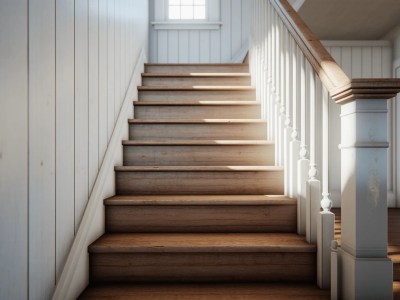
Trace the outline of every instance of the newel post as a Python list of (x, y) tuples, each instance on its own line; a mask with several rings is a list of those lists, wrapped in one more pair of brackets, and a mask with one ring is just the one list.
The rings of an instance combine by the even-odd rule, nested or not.
[(341, 107), (341, 200), (342, 223), (341, 246), (338, 251), (341, 264), (340, 269), (341, 299), (392, 299), (392, 262), (387, 257), (388, 235), (387, 196), (387, 180), (388, 130), (387, 126), (388, 110), (386, 96), (381, 99), (357, 99), (357, 94), (354, 101), (344, 103)]

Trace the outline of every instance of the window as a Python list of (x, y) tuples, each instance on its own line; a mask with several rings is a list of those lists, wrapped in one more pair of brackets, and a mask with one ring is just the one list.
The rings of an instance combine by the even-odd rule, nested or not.
[(168, 19), (173, 20), (206, 20), (206, 0), (168, 0)]

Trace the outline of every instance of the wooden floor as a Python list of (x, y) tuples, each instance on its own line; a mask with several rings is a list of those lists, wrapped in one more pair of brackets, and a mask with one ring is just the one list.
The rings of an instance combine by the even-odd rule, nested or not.
[(124, 285), (111, 285), (95, 287), (90, 287), (81, 295), (79, 299), (115, 299), (121, 300), (125, 299), (156, 300), (201, 300), (199, 299), (212, 300), (279, 300), (293, 299), (306, 300), (330, 299), (330, 295), (329, 291), (323, 291), (319, 289), (314, 285), (308, 284), (271, 284), (262, 283), (258, 284), (182, 284), (176, 285), (172, 284)]

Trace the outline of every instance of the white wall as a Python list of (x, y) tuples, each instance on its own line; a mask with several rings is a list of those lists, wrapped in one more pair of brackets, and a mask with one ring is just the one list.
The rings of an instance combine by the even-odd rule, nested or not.
[[(350, 78), (387, 78), (392, 77), (392, 50), (390, 41), (381, 40), (383, 41), (324, 41), (323, 43), (332, 56)], [(340, 106), (332, 102), (330, 103), (330, 122), (331, 152), (334, 158), (330, 162), (330, 184), (331, 196), (335, 206), (340, 206), (340, 150), (337, 148), (340, 143)], [(393, 174), (389, 169), (388, 185), (389, 195), (388, 203), (392, 206), (394, 205), (394, 193), (395, 186)], [(394, 157), (393, 155), (389, 155), (389, 167), (392, 166)], [(391, 154), (394, 147), (391, 146), (389, 150)], [(389, 126), (389, 130), (393, 127)]]
[(56, 284), (80, 222), (108, 144), (137, 59), (143, 47), (147, 47), (148, 33), (148, 0), (4, 0), (0, 2), (0, 199), (0, 299), (49, 299)]
[[(167, 29), (167, 27), (160, 25), (156, 31), (154, 24), (150, 30), (150, 62), (157, 63), (211, 63), (230, 62), (243, 50), (248, 50), (248, 43), (250, 20), (250, 6), (251, 0), (209, 0), (208, 21), (216, 24), (213, 29), (207, 29), (204, 24), (197, 27), (192, 25), (190, 30), (187, 26), (178, 26), (181, 28)], [(166, 22), (166, 17), (164, 11), (167, 0), (150, 0), (151, 5), (150, 14), (151, 21), (162, 22)]]

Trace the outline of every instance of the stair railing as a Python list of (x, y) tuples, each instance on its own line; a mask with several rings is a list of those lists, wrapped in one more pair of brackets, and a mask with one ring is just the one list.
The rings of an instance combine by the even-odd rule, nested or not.
[[(317, 265), (318, 286), (328, 289), (331, 285), (331, 243), (334, 238), (334, 214), (330, 212), (332, 205), (330, 197), (330, 181), (341, 180), (342, 231), (341, 246), (337, 251), (339, 265), (333, 265), (342, 284), (335, 281), (332, 286), (340, 286), (339, 294), (345, 299), (391, 299), (392, 279), (391, 261), (387, 259), (387, 201), (386, 197), (388, 132), (387, 127), (387, 100), (395, 96), (400, 90), (400, 81), (396, 79), (350, 79), (331, 56), (286, 0), (253, 0), (250, 45), (250, 67), (253, 83), (257, 89), (257, 97), (262, 106), (262, 116), (268, 120), (268, 137), (276, 142), (275, 164), (285, 166), (285, 194), (298, 199), (298, 233), (305, 235), (308, 242), (318, 244)], [(334, 178), (330, 165), (335, 157), (333, 153), (331, 138), (340, 129), (331, 127), (332, 118), (341, 118), (341, 161), (335, 162), (341, 166), (341, 178)], [(341, 109), (341, 116), (335, 116), (331, 111), (339, 104)]]

